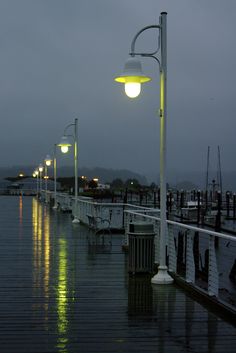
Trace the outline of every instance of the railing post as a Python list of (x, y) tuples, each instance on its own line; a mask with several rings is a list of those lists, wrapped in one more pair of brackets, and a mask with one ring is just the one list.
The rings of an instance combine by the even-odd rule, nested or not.
[(177, 258), (175, 245), (174, 238), (174, 226), (172, 225), (168, 225), (168, 234), (169, 252), (169, 271), (176, 273), (177, 267)]
[(210, 235), (209, 238), (209, 257), (208, 276), (208, 293), (210, 296), (214, 296), (218, 297), (219, 283), (218, 272), (216, 255), (215, 248), (215, 237), (212, 235)]
[(186, 281), (189, 283), (194, 283), (195, 281), (195, 266), (193, 250), (193, 232), (187, 231), (187, 239), (186, 264)]
[(154, 237), (155, 254), (154, 258), (155, 264), (160, 264), (160, 223), (159, 221), (155, 221), (154, 225), (155, 239)]
[(129, 228), (129, 224), (132, 220), (132, 215), (130, 213), (126, 213), (125, 211), (125, 234), (123, 240), (123, 245), (124, 247), (128, 247), (129, 245), (129, 240), (128, 236)]

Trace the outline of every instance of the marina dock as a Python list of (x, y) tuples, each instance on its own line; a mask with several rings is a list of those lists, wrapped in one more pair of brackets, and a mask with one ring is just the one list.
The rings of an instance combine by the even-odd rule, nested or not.
[(60, 213), (51, 209), (45, 204), (32, 197), (11, 197), (1, 196), (0, 201), (1, 210), (0, 220), (0, 353), (32, 353), (61, 352), (66, 353), (81, 352), (157, 352), (161, 353), (182, 352), (235, 352), (236, 336), (236, 327), (218, 316), (200, 303), (195, 301), (177, 285), (151, 285), (150, 275), (132, 276), (128, 274), (128, 255), (122, 251), (122, 234), (97, 234), (83, 224), (75, 225), (71, 224), (71, 215)]

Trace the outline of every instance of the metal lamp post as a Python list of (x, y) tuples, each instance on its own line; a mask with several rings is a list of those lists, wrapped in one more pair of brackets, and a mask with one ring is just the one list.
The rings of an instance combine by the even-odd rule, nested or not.
[(39, 188), (39, 173), (38, 169), (36, 169), (33, 174), (34, 177), (36, 177), (36, 195), (38, 198)]
[[(122, 74), (114, 79), (114, 80), (125, 84), (125, 92), (130, 98), (134, 98), (138, 96), (141, 90), (141, 84), (150, 81), (151, 78), (143, 74), (142, 70), (141, 63), (135, 56), (149, 57), (154, 58), (159, 65), (160, 79), (160, 108), (159, 112), (160, 118), (160, 199), (160, 210), (161, 214), (160, 235), (160, 261), (157, 274), (152, 279), (152, 283), (157, 284), (168, 284), (174, 281), (168, 273), (168, 269), (166, 263), (167, 226), (166, 207), (166, 131), (167, 109), (166, 94), (167, 96), (167, 86), (166, 82), (167, 76), (167, 12), (162, 12), (159, 19), (159, 24), (145, 27), (136, 34), (132, 42), (131, 47), (130, 57), (125, 64), (124, 70)], [(149, 53), (139, 53), (135, 52), (135, 46), (137, 38), (145, 31), (151, 29), (157, 29), (159, 33), (158, 47), (156, 51)], [(160, 59), (155, 55), (160, 51)]]
[(53, 209), (56, 210), (58, 206), (57, 205), (57, 161), (56, 154), (57, 144), (54, 144), (54, 148), (53, 163), (54, 180), (54, 204)]
[(74, 123), (70, 124), (66, 127), (64, 131), (64, 135), (62, 136), (61, 141), (58, 145), (63, 153), (67, 153), (71, 145), (68, 139), (68, 138), (67, 131), (69, 127), (73, 126), (74, 128), (74, 136), (73, 134), (74, 140), (74, 165), (75, 185), (75, 209), (73, 223), (80, 223), (79, 219), (77, 217), (78, 196), (78, 120), (76, 117)]
[(42, 189), (42, 178), (43, 166), (41, 163), (38, 168), (39, 174), (39, 189), (40, 195), (41, 197)]
[(48, 167), (50, 167), (52, 163), (52, 160), (50, 156), (48, 155), (47, 155), (44, 161), (45, 167), (45, 177), (44, 175), (45, 183), (45, 200), (47, 203), (47, 197), (48, 181)]

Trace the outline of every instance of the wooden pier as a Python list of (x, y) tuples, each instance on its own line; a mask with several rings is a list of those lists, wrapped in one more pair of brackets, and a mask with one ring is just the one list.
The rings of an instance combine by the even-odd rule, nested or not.
[(122, 252), (122, 234), (96, 234), (86, 226), (71, 224), (71, 215), (51, 210), (45, 205), (30, 197), (14, 197), (0, 196), (0, 353), (42, 353), (125, 352), (156, 352), (161, 353), (184, 352), (220, 352), (235, 352), (236, 340), (236, 327), (218, 317), (201, 304), (195, 301), (176, 285), (152, 286), (148, 275), (138, 276), (130, 276), (127, 269), (128, 263), (126, 253)]

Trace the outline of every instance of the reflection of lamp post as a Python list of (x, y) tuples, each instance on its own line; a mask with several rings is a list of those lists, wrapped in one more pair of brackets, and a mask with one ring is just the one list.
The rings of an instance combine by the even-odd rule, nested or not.
[(39, 178), (40, 188), (39, 186), (40, 195), (41, 197), (42, 187), (42, 177), (43, 167), (41, 163), (38, 168), (39, 174)]
[(75, 201), (74, 216), (73, 223), (80, 223), (79, 219), (77, 217), (78, 194), (78, 119), (76, 118), (74, 123), (70, 124), (66, 127), (64, 131), (64, 135), (62, 136), (61, 141), (58, 145), (59, 147), (60, 145), (62, 153), (67, 153), (71, 145), (68, 139), (67, 131), (69, 127), (73, 126), (74, 128), (74, 136), (73, 134), (74, 140), (74, 165), (75, 185)]
[[(131, 56), (127, 61), (125, 65), (124, 72), (119, 76), (114, 79), (117, 81), (125, 84), (125, 92), (129, 97), (134, 98), (138, 96), (141, 90), (141, 83), (150, 82), (151, 78), (143, 74), (140, 61), (135, 56), (149, 57), (153, 58), (158, 62), (160, 71), (160, 182), (161, 196), (160, 209), (161, 213), (160, 236), (160, 262), (157, 275), (152, 278), (152, 283), (159, 284), (165, 284), (172, 283), (173, 279), (168, 274), (166, 263), (167, 226), (166, 211), (166, 127), (167, 111), (166, 94), (167, 90), (166, 88), (167, 66), (167, 12), (162, 12), (160, 16), (159, 24), (145, 27), (136, 34), (131, 45)], [(135, 43), (140, 34), (149, 29), (158, 29), (159, 33), (159, 41), (160, 45), (156, 51), (151, 53), (135, 53)], [(156, 55), (160, 48), (160, 60)]]

